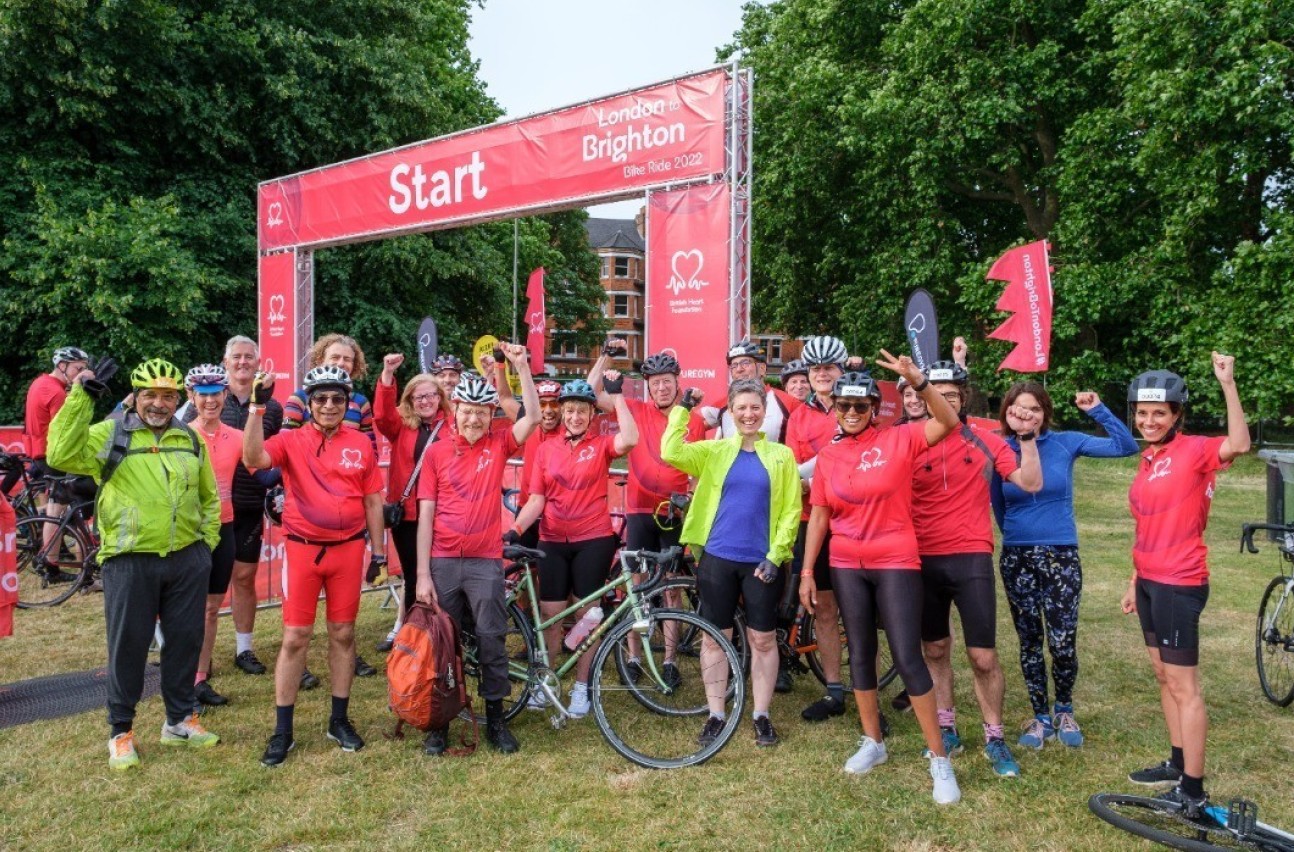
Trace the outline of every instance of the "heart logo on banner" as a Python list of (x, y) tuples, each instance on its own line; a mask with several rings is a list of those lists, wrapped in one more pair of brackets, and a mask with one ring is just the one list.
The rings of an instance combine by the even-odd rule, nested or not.
[(907, 329), (912, 333), (919, 334), (925, 331), (926, 325), (926, 319), (923, 313), (917, 313), (912, 319)]
[(362, 451), (348, 448), (341, 451), (341, 458), (342, 456), (341, 466), (350, 469), (354, 469), (362, 467)]
[(699, 289), (709, 283), (697, 279), (704, 265), (704, 257), (701, 251), (697, 249), (688, 251), (679, 251), (674, 253), (671, 262), (672, 275), (667, 286), (675, 297), (683, 289)]
[(268, 227), (276, 227), (283, 223), (282, 214), (283, 207), (281, 202), (276, 201), (269, 205), (268, 210), (268, 215), (266, 223)]
[(270, 296), (269, 303), (269, 312), (268, 319), (271, 324), (280, 324), (287, 318), (284, 312), (285, 304), (285, 297), (281, 294), (275, 294)]
[(543, 312), (535, 311), (530, 314), (528, 318), (529, 331), (536, 334), (543, 334), (545, 331), (545, 316)]
[(431, 342), (431, 338), (430, 334), (424, 334), (418, 339), (419, 346), (424, 348), (429, 346)]

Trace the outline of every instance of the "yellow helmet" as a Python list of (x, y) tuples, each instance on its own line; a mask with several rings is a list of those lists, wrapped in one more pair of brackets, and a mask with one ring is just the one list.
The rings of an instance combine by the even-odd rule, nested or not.
[(131, 381), (132, 387), (138, 390), (147, 389), (165, 389), (181, 391), (184, 387), (184, 376), (177, 367), (168, 361), (159, 358), (155, 358), (146, 361), (135, 368), (131, 375)]

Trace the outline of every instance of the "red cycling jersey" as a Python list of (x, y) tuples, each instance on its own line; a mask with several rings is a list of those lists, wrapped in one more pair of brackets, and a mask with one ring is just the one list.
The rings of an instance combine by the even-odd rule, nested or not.
[(923, 422), (880, 427), (870, 426), (857, 436), (844, 436), (822, 449), (818, 456), (811, 489), (811, 505), (827, 507), (831, 513), (830, 565), (835, 568), (920, 570), (920, 563), (911, 511), (912, 465), (926, 445)]
[[(397, 389), (395, 385), (386, 385), (379, 381), (376, 386), (373, 407), (373, 422), (376, 430), (391, 442), (387, 482), (388, 502), (392, 502), (404, 492), (417, 461), (416, 455), (421, 435), (421, 429), (408, 427), (398, 409)], [(428, 428), (436, 441), (448, 439), (454, 431), (442, 411), (438, 411), (435, 418)], [(418, 514), (416, 486), (405, 503), (405, 520), (416, 521)], [(424, 459), (423, 471), (427, 463)]]
[(616, 457), (613, 435), (592, 435), (587, 432), (576, 440), (552, 440), (543, 444), (537, 453), (536, 464), (529, 487), (530, 493), (545, 496), (546, 502), (540, 525), (540, 539), (545, 541), (576, 542), (612, 535), (608, 503), (607, 473), (610, 461)]
[(1171, 585), (1198, 586), (1208, 583), (1207, 550), (1203, 537), (1213, 496), (1217, 471), (1229, 468), (1230, 462), (1221, 461), (1218, 451), (1227, 438), (1177, 435), (1156, 453), (1153, 446), (1144, 452), (1129, 492), (1129, 502), (1136, 529), (1133, 556), (1136, 573), (1140, 578)]
[(208, 432), (195, 421), (190, 425), (202, 435), (207, 447), (215, 476), (220, 504), (220, 520), (222, 524), (233, 522), (233, 506), (231, 498), (234, 473), (242, 457), (242, 431), (228, 426), (218, 420), (215, 432)]
[[(814, 394), (807, 401), (791, 412), (786, 431), (786, 444), (793, 452), (797, 463), (801, 464), (815, 457), (840, 432), (834, 410), (827, 410)], [(810, 504), (809, 495), (804, 495), (802, 503), (802, 513), (801, 520), (807, 521), (810, 513)]]
[(68, 394), (68, 388), (55, 377), (47, 373), (37, 377), (30, 386), (26, 397), (25, 412), (24, 446), (26, 454), (32, 458), (41, 458), (45, 457), (50, 422), (62, 406)]
[(283, 526), (286, 532), (314, 542), (332, 542), (343, 541), (364, 531), (366, 523), (364, 496), (381, 493), (383, 485), (373, 441), (358, 429), (341, 426), (328, 438), (312, 422), (300, 428), (283, 431), (265, 441), (265, 448), (274, 466), (280, 468), (284, 478), (285, 499)]
[(913, 471), (913, 513), (920, 555), (945, 555), (967, 553), (992, 553), (994, 545), (991, 522), (990, 480), (994, 470), (1005, 481), (1019, 466), (1016, 454), (1000, 436), (972, 424), (964, 424), (934, 447), (929, 447), (917, 458)]
[(560, 421), (553, 430), (546, 432), (540, 427), (536, 427), (523, 446), (522, 467), (518, 488), (519, 492), (517, 506), (524, 506), (530, 496), (529, 489), (530, 480), (533, 475), (535, 461), (540, 447), (549, 441), (561, 437), (565, 434)]
[(502, 557), (500, 491), (508, 459), (519, 447), (511, 429), (488, 432), (473, 445), (458, 434), (445, 441), (438, 442), (430, 451), (418, 484), (418, 500), (434, 501), (432, 558), (449, 557), (498, 559)]
[[(668, 501), (671, 493), (688, 491), (688, 475), (664, 462), (661, 457), (661, 442), (668, 420), (668, 410), (662, 412), (654, 402), (625, 399), (639, 432), (639, 441), (628, 454), (628, 480), (626, 500), (626, 514), (654, 513), (660, 504)], [(693, 412), (688, 422), (685, 438), (688, 442), (702, 440), (707, 429), (699, 412)]]

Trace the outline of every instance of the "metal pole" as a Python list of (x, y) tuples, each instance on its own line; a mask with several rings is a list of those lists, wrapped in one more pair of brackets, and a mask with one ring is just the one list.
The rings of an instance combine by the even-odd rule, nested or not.
[(514, 344), (518, 339), (518, 327), (517, 323), (518, 309), (518, 254), (519, 232), (519, 220), (514, 219), (514, 236), (512, 298), (512, 333), (511, 340)]

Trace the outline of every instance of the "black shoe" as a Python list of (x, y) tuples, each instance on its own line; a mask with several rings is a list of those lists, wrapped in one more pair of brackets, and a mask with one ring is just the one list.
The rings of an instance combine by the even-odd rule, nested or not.
[(50, 585), (71, 583), (76, 580), (80, 575), (62, 571), (58, 565), (48, 564), (42, 572), (45, 582)]
[(361, 750), (364, 746), (364, 742), (348, 718), (331, 719), (327, 733), (328, 738), (338, 743), (342, 750), (346, 752), (355, 752)]
[(1136, 784), (1147, 786), (1155, 786), (1176, 785), (1181, 779), (1181, 770), (1167, 760), (1160, 764), (1132, 772), (1128, 776), (1129, 781)]
[(631, 659), (626, 662), (625, 669), (627, 675), (628, 683), (636, 684), (640, 681), (643, 674), (643, 670), (641, 664), (638, 660)]
[(236, 655), (234, 662), (236, 667), (245, 673), (251, 675), (260, 675), (265, 674), (267, 670), (265, 665), (258, 659), (254, 651), (249, 649)]
[(907, 690), (902, 690), (891, 699), (891, 705), (894, 710), (900, 712), (909, 712), (912, 708), (911, 701)]
[(485, 737), (492, 747), (504, 754), (516, 753), (520, 747), (518, 741), (508, 728), (504, 717), (501, 700), (486, 701), (486, 728)]
[(755, 739), (755, 744), (760, 747), (770, 747), (778, 744), (779, 738), (773, 725), (768, 717), (763, 716), (754, 719)]
[(683, 679), (676, 664), (672, 662), (665, 662), (662, 669), (661, 677), (666, 686), (673, 690), (679, 689), (683, 683)]
[(207, 680), (203, 680), (195, 686), (195, 697), (200, 704), (210, 706), (222, 706), (229, 703), (228, 698), (216, 692)]
[(313, 674), (307, 669), (303, 669), (299, 684), (299, 688), (303, 690), (311, 690), (317, 688), (320, 684), (319, 678)]
[(805, 721), (814, 722), (824, 721), (830, 717), (843, 715), (845, 708), (844, 702), (836, 699), (829, 695), (826, 695), (805, 708), (802, 712), (802, 717)]
[(384, 639), (376, 644), (376, 650), (380, 653), (387, 653), (391, 651), (394, 645), (394, 637), (389, 634)]
[(448, 736), (448, 728), (430, 730), (424, 740), (423, 747), (424, 754), (430, 756), (439, 756), (446, 752)]
[(368, 663), (361, 657), (357, 655), (355, 658), (355, 675), (359, 677), (371, 677), (377, 675), (377, 669)]
[(261, 759), (262, 764), (269, 767), (277, 767), (285, 761), (287, 755), (295, 746), (294, 740), (287, 734), (276, 732), (271, 736)]
[(1188, 819), (1194, 819), (1200, 816), (1204, 807), (1210, 802), (1206, 791), (1202, 797), (1193, 797), (1186, 793), (1179, 784), (1172, 789), (1156, 797), (1160, 800), (1177, 804), (1181, 807), (1181, 815)]
[(793, 692), (793, 681), (791, 673), (788, 668), (780, 668), (775, 681), (774, 692), (783, 694)]
[(702, 731), (698, 736), (697, 741), (700, 746), (706, 747), (712, 744), (717, 738), (722, 731), (725, 725), (725, 720), (719, 718), (714, 716), (709, 716), (703, 727)]

